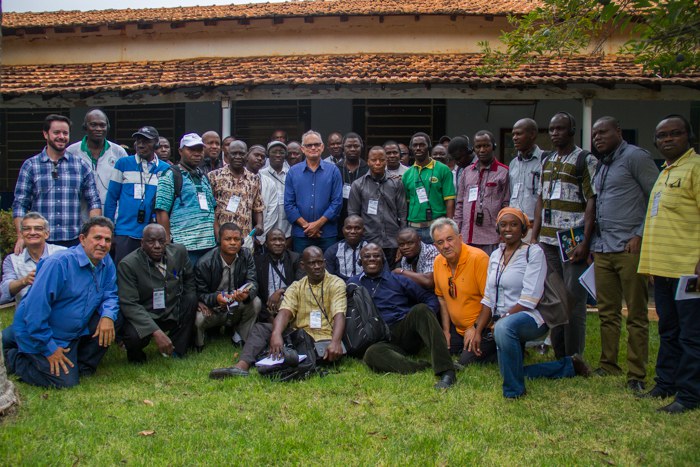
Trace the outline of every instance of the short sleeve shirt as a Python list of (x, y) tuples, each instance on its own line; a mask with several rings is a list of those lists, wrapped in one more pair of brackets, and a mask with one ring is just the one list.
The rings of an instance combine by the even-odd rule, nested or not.
[[(408, 222), (427, 222), (426, 210), (429, 206), (432, 211), (432, 220), (447, 214), (445, 201), (455, 199), (455, 190), (452, 171), (445, 164), (432, 160), (424, 167), (415, 164), (406, 171), (402, 177), (408, 203)], [(418, 196), (418, 189), (424, 189), (429, 201), (421, 203)]]
[(229, 222), (233, 222), (241, 228), (243, 237), (247, 236), (252, 229), (253, 212), (263, 212), (265, 207), (262, 200), (261, 181), (259, 177), (246, 169), (239, 179), (235, 178), (229, 167), (225, 167), (209, 172), (208, 176), (216, 203), (215, 215), (220, 225)]

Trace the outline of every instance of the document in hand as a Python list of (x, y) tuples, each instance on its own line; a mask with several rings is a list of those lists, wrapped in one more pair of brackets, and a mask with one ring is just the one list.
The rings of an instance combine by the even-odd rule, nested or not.
[(594, 268), (594, 263), (591, 264), (584, 272), (579, 278), (579, 281), (593, 299), (597, 301), (596, 292), (596, 288)]

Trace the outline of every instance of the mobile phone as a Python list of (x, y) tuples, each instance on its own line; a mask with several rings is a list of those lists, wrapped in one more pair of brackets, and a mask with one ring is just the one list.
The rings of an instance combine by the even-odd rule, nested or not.
[(484, 216), (483, 212), (478, 212), (476, 213), (475, 224), (478, 226), (482, 226), (483, 224)]
[(688, 293), (696, 292), (697, 288), (698, 278), (696, 277), (697, 278), (689, 279), (686, 285), (685, 292)]

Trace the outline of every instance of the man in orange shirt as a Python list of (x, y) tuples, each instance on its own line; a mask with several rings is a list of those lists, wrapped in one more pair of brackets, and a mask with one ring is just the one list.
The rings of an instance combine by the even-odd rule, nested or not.
[(457, 225), (451, 218), (439, 218), (431, 226), (430, 233), (435, 245), (440, 253), (435, 260), (433, 270), (436, 294), (440, 305), (442, 326), (451, 354), (461, 354), (459, 362), (462, 366), (474, 363), (491, 363), (497, 360), (496, 346), (490, 328), (483, 331), (481, 349), (482, 355), (478, 357), (467, 349), (466, 343), (470, 341), (470, 335), (475, 332), (475, 324), (482, 308), (481, 302), (485, 289), (489, 257), (482, 250), (464, 244)]

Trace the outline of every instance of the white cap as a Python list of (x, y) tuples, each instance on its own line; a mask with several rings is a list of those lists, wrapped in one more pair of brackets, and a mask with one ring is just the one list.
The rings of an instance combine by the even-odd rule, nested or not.
[(198, 134), (194, 133), (189, 133), (184, 135), (180, 141), (180, 150), (184, 147), (204, 146), (204, 144), (201, 138)]

